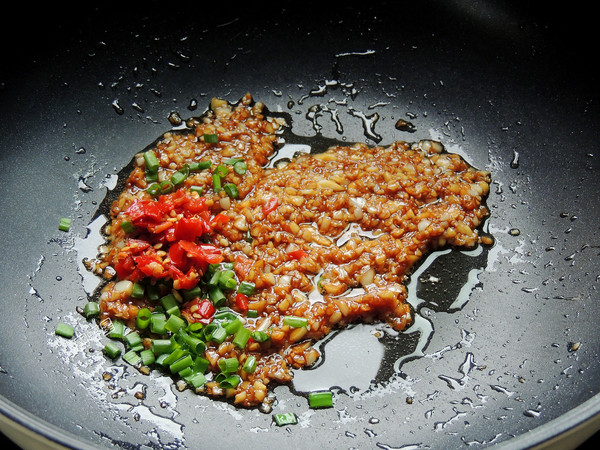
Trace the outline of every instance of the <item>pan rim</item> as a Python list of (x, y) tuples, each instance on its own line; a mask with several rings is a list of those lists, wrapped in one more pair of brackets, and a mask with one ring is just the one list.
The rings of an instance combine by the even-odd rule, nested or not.
[[(554, 419), (513, 438), (499, 444), (499, 448), (534, 448), (539, 449), (564, 448), (565, 440), (579, 433), (578, 439), (574, 444), (579, 445), (600, 429), (600, 393), (595, 395), (583, 403)], [(85, 442), (82, 438), (70, 432), (53, 425), (27, 411), (0, 395), (0, 431), (5, 432), (6, 427), (13, 427), (7, 431), (26, 432), (39, 440), (41, 438), (53, 444), (52, 449), (65, 449), (92, 450), (98, 447)]]

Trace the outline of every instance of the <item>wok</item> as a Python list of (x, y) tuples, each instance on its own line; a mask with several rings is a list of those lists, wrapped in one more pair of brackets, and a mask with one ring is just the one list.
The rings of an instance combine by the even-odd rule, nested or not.
[[(150, 0), (141, 4), (113, 3), (65, 8), (19, 6), (17, 32), (3, 28), (3, 58), (0, 96), (2, 255), (0, 318), (0, 408), (3, 432), (25, 447), (110, 448), (340, 447), (353, 448), (576, 447), (597, 430), (600, 407), (600, 346), (596, 323), (598, 315), (599, 133), (597, 74), (590, 66), (593, 23), (588, 12), (574, 3), (559, 11), (527, 2), (420, 1), (349, 5), (294, 3), (208, 6), (202, 3), (168, 4)], [(248, 92), (274, 112), (288, 113), (298, 143), (312, 137), (385, 145), (397, 140), (436, 139), (480, 169), (490, 170), (493, 180), (485, 229), (496, 241), (490, 248), (441, 254), (417, 267), (409, 285), (418, 321), (402, 335), (375, 338), (367, 325), (332, 334), (321, 346), (323, 361), (312, 371), (297, 373), (293, 385), (274, 388), (277, 400), (271, 413), (243, 409), (174, 388), (170, 377), (156, 371), (147, 376), (102, 356), (103, 333), (76, 312), (88, 299), (90, 280), (80, 260), (95, 247), (93, 217), (132, 156), (174, 126), (167, 120), (174, 111), (184, 118), (201, 115), (214, 95), (234, 102)], [(310, 411), (304, 394), (312, 388), (334, 388), (335, 407)], [(276, 427), (270, 414), (293, 411), (300, 420), (296, 426)], [(58, 322), (72, 323), (77, 336), (68, 341), (53, 334)], [(68, 233), (56, 229), (61, 216), (74, 220)], [(400, 118), (413, 126), (394, 128)]]

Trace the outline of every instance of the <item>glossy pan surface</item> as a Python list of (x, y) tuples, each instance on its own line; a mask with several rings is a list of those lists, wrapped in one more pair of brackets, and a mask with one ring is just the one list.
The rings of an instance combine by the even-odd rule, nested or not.
[[(0, 140), (2, 295), (0, 302), (0, 411), (6, 419), (66, 447), (178, 448), (299, 445), (344, 448), (447, 448), (544, 445), (580, 426), (591, 425), (600, 409), (600, 363), (597, 331), (600, 217), (598, 79), (587, 58), (592, 23), (584, 11), (554, 12), (506, 2), (382, 2), (355, 6), (281, 2), (243, 7), (166, 4), (149, 1), (140, 6), (111, 4), (61, 11), (45, 6), (13, 16), (24, 24), (20, 32), (4, 32), (0, 98)], [(289, 114), (299, 142), (315, 136), (385, 145), (397, 140), (436, 139), (480, 169), (490, 170), (493, 181), (488, 203), (491, 214), (484, 228), (496, 239), (493, 248), (438, 254), (417, 268), (410, 283), (419, 321), (403, 335), (374, 338), (373, 328), (358, 326), (334, 335), (321, 346), (325, 358), (316, 370), (298, 373), (294, 385), (277, 387), (273, 413), (293, 411), (300, 418), (297, 426), (277, 427), (268, 413), (242, 409), (174, 388), (172, 379), (156, 371), (145, 377), (124, 363), (112, 363), (100, 354), (106, 337), (75, 311), (85, 303), (93, 283), (80, 261), (94, 249), (92, 217), (132, 156), (172, 127), (167, 117), (175, 111), (183, 118), (202, 114), (213, 95), (235, 102), (248, 91), (271, 110)], [(308, 389), (332, 387), (337, 394), (334, 409), (309, 410), (304, 394)], [(75, 325), (76, 338), (67, 342), (53, 333), (59, 321)], [(60, 217), (74, 219), (68, 234), (57, 230)], [(412, 123), (411, 129), (394, 127), (399, 118)], [(571, 437), (565, 446), (575, 446), (578, 437)]]

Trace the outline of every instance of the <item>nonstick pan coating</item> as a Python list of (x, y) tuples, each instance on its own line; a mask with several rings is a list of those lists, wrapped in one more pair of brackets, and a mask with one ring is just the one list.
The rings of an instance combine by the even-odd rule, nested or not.
[[(600, 368), (598, 333), (599, 221), (598, 76), (590, 65), (593, 22), (587, 10), (551, 11), (520, 2), (382, 2), (354, 6), (277, 2), (241, 6), (147, 1), (139, 5), (78, 6), (60, 11), (53, 6), (19, 7), (17, 32), (4, 29), (0, 98), (2, 257), (0, 315), (0, 410), (13, 436), (15, 423), (50, 441), (67, 447), (180, 448), (262, 447), (411, 448), (517, 447), (546, 446), (563, 438), (563, 448), (573, 447), (597, 429), (595, 418), (600, 410)], [(418, 309), (421, 325), (383, 343), (359, 327), (337, 334), (322, 346), (326, 362), (346, 366), (346, 370), (298, 374), (298, 385), (277, 387), (273, 413), (291, 411), (299, 416), (298, 426), (276, 427), (270, 415), (174, 390), (171, 379), (157, 372), (145, 377), (125, 364), (108, 362), (101, 354), (104, 335), (75, 311), (87, 301), (89, 280), (80, 266), (92, 217), (132, 156), (172, 127), (167, 117), (174, 111), (184, 118), (201, 114), (215, 95), (234, 102), (248, 91), (271, 110), (290, 114), (298, 140), (317, 135), (330, 139), (386, 145), (395, 140), (436, 139), (480, 169), (490, 170), (493, 180), (485, 229), (495, 238), (495, 245), (478, 253), (452, 252), (424, 265), (413, 275), (412, 293), (423, 300)], [(310, 411), (302, 393), (314, 384), (336, 390), (335, 408)], [(77, 336), (69, 342), (53, 335), (58, 322), (73, 323)], [(74, 221), (68, 234), (57, 230), (59, 218), (69, 216)], [(354, 341), (356, 358), (349, 358), (343, 347)], [(399, 118), (410, 122), (413, 128), (394, 128)]]

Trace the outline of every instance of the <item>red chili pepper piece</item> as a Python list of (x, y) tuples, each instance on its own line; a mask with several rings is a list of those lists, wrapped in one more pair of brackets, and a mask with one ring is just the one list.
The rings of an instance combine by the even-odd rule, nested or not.
[(263, 206), (263, 214), (266, 216), (277, 208), (279, 203), (277, 198), (275, 197), (271, 197)]
[(248, 303), (249, 299), (248, 298), (245, 294), (241, 293), (237, 293), (235, 298), (236, 306), (242, 310), (245, 311), (249, 310), (248, 309)]

